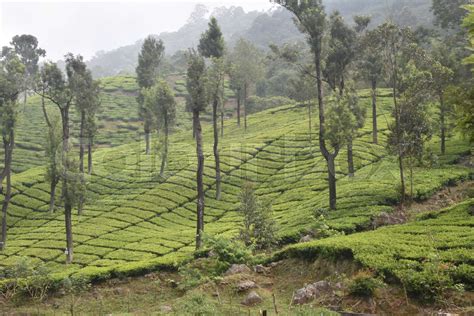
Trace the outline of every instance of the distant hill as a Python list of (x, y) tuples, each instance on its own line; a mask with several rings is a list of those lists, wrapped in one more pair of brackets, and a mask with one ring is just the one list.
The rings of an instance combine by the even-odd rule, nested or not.
[[(266, 12), (260, 12), (254, 11), (246, 12), (240, 7), (221, 7), (216, 9), (210, 14), (218, 19), (228, 46), (232, 47), (235, 42), (241, 37), (245, 38), (264, 50), (270, 44), (281, 44), (301, 39), (302, 36), (293, 23), (292, 15), (284, 9), (279, 8)], [(401, 24), (415, 27), (421, 25), (431, 27), (433, 17), (430, 10), (432, 0), (325, 0), (328, 13), (337, 10), (351, 23), (353, 15), (371, 15), (373, 19), (372, 25), (377, 25), (389, 18)], [(121, 47), (111, 51), (97, 53), (88, 63), (96, 77), (102, 77), (120, 74), (133, 74), (136, 66), (137, 58), (143, 39), (141, 39), (133, 44)], [(166, 47), (166, 54), (170, 56), (180, 51), (196, 46), (201, 33), (207, 28), (208, 18), (208, 10), (202, 5), (198, 5), (185, 25), (175, 32), (166, 32), (155, 36), (163, 40)]]

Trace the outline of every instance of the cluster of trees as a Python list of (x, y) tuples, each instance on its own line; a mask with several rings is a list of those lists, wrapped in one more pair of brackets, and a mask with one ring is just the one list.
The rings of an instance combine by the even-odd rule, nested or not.
[[(336, 179), (335, 160), (342, 146), (347, 144), (347, 156), (349, 175), (353, 174), (352, 140), (363, 125), (365, 115), (363, 109), (358, 105), (356, 93), (347, 83), (351, 79), (362, 78), (369, 82), (372, 89), (373, 143), (378, 143), (377, 128), (377, 108), (376, 91), (378, 83), (383, 80), (392, 90), (394, 109), (392, 115), (394, 120), (390, 125), (389, 150), (397, 156), (399, 164), (402, 202), (406, 199), (404, 168), (408, 161), (411, 172), (415, 160), (420, 160), (423, 155), (424, 142), (431, 137), (433, 130), (426, 113), (427, 106), (431, 103), (438, 103), (441, 154), (445, 152), (448, 114), (452, 112), (454, 104), (445, 102), (446, 88), (455, 81), (455, 72), (462, 73), (460, 57), (463, 53), (458, 47), (449, 52), (443, 51), (443, 47), (435, 42), (450, 39), (458, 44), (463, 37), (459, 28), (464, 11), (459, 6), (467, 1), (460, 0), (455, 4), (449, 1), (437, 0), (433, 1), (433, 11), (439, 24), (446, 29), (453, 28), (445, 34), (434, 37), (425, 36), (427, 32), (414, 32), (409, 28), (400, 26), (388, 21), (372, 29), (368, 29), (370, 18), (365, 16), (355, 16), (353, 27), (348, 26), (336, 11), (328, 19), (321, 0), (275, 0), (279, 4), (294, 14), (297, 26), (306, 36), (309, 52), (296, 51), (288, 47), (283, 48), (273, 47), (273, 52), (286, 61), (297, 64), (302, 76), (314, 78), (319, 118), (319, 148), (327, 163), (329, 188), (329, 209), (336, 209)], [(446, 5), (457, 9), (448, 13), (443, 9)], [(324, 97), (324, 91), (329, 91), (329, 97)], [(303, 90), (300, 94), (311, 96)], [(448, 54), (450, 58), (444, 58), (443, 53)]]
[[(1, 123), (5, 157), (0, 183), (6, 178), (7, 186), (3, 202), (2, 215), (2, 239), (0, 243), (2, 249), (6, 248), (7, 228), (7, 210), (11, 195), (11, 168), (14, 144), (18, 99), (22, 92), (25, 98), (32, 90), (40, 96), (42, 109), (47, 127), (45, 152), (47, 158), (46, 179), (50, 184), (50, 213), (55, 211), (56, 188), (59, 183), (62, 185), (60, 199), (64, 206), (66, 235), (66, 263), (72, 262), (73, 258), (72, 210), (75, 205), (81, 215), (85, 198), (85, 187), (86, 183), (84, 163), (84, 157), (87, 146), (88, 157), (87, 172), (92, 173), (92, 149), (94, 137), (97, 131), (96, 116), (100, 106), (100, 90), (98, 82), (92, 79), (92, 75), (80, 55), (67, 54), (65, 74), (54, 62), (44, 62), (40, 70), (38, 63), (40, 58), (45, 56), (46, 52), (38, 46), (38, 41), (33, 35), (22, 35), (13, 37), (11, 47), (3, 47), (0, 62), (0, 97)], [(76, 160), (72, 148), (70, 111), (74, 107), (80, 120), (79, 133), (79, 156)], [(46, 108), (46, 100), (56, 107), (57, 111), (51, 112)]]

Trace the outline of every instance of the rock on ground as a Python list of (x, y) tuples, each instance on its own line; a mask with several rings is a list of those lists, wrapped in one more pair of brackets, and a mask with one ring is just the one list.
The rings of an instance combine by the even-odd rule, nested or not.
[(256, 287), (257, 286), (255, 282), (248, 280), (243, 281), (239, 282), (237, 286), (237, 290), (240, 292), (244, 292), (250, 289), (252, 289)]
[(251, 291), (242, 303), (243, 305), (250, 306), (258, 304), (262, 302), (262, 299), (255, 291)]
[(326, 292), (332, 291), (332, 289), (331, 284), (327, 281), (318, 281), (318, 282), (311, 284), (308, 285), (301, 289), (297, 290), (293, 298), (293, 304), (304, 304), (309, 302), (319, 295)]
[(228, 275), (226, 276), (232, 275), (244, 273), (250, 273), (251, 271), (249, 267), (247, 265), (243, 264), (232, 264), (230, 268), (226, 271), (225, 275)]

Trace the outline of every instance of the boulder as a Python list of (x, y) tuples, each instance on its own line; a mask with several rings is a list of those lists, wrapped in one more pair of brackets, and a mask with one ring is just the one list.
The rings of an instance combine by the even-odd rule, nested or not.
[(237, 290), (240, 292), (244, 292), (250, 289), (256, 288), (256, 286), (257, 286), (255, 282), (248, 280), (243, 281), (239, 282), (237, 286)]
[(257, 273), (261, 274), (265, 273), (267, 269), (262, 265), (257, 265), (254, 267), (254, 271)]
[(230, 268), (226, 271), (225, 275), (228, 275), (226, 276), (232, 275), (244, 273), (250, 273), (251, 271), (249, 267), (247, 265), (243, 264), (232, 264)]
[(262, 302), (262, 298), (254, 291), (253, 291), (251, 292), (250, 292), (242, 303), (243, 305), (250, 306), (256, 305)]
[(303, 304), (307, 303), (311, 301), (316, 297), (326, 292), (333, 291), (330, 283), (326, 281), (319, 281), (308, 285), (296, 291), (293, 298), (293, 304)]

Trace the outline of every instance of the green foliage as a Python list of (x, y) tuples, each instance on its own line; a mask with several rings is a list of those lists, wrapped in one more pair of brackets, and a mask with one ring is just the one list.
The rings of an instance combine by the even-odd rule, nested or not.
[(356, 275), (351, 278), (348, 290), (351, 295), (363, 297), (372, 297), (377, 289), (383, 286), (383, 282), (376, 278), (372, 272), (363, 270), (364, 271), (359, 271)]
[(381, 228), (375, 231), (329, 238), (291, 246), (278, 253), (275, 257), (301, 257), (313, 259), (317, 257), (353, 258), (362, 265), (378, 274), (398, 278), (410, 294), (425, 300), (437, 299), (449, 289), (460, 289), (466, 285), (470, 286), (471, 274), (472, 248), (457, 248), (471, 242), (466, 239), (465, 232), (471, 229), (472, 219), (468, 211), (474, 203), (472, 199), (455, 206), (438, 212), (429, 217), (407, 224)]
[(28, 258), (22, 257), (17, 261), (15, 265), (0, 270), (0, 277), (8, 281), (3, 286), (2, 292), (5, 297), (10, 298), (15, 298), (18, 296), (25, 296), (41, 301), (44, 299), (53, 286), (53, 282), (50, 275), (50, 270), (42, 263), (38, 264), (33, 262)]
[(243, 184), (240, 196), (240, 202), (239, 211), (244, 215), (243, 227), (240, 231), (240, 237), (246, 245), (253, 245), (257, 249), (268, 249), (277, 243), (276, 236), (276, 225), (271, 214), (272, 212), (270, 204), (259, 201), (255, 194), (253, 183), (247, 182)]
[(211, 17), (209, 24), (208, 23), (209, 29), (202, 34), (199, 44), (198, 49), (200, 54), (205, 57), (221, 58), (224, 54), (224, 40), (219, 26), (215, 17)]
[(188, 53), (188, 67), (186, 83), (186, 87), (188, 92), (188, 96), (186, 100), (187, 109), (191, 111), (197, 111), (199, 112), (204, 110), (206, 106), (207, 102), (205, 72), (205, 63), (203, 58), (193, 50)]
[(228, 267), (232, 264), (239, 264), (246, 263), (250, 261), (252, 256), (250, 249), (241, 242), (236, 240), (230, 240), (224, 237), (213, 237), (205, 236), (204, 241), (204, 248), (214, 256), (216, 256), (217, 260), (223, 263)]
[(435, 23), (442, 28), (452, 28), (457, 29), (460, 25), (462, 20), (466, 13), (462, 6), (470, 4), (469, 0), (432, 0), (432, 10), (435, 16)]

